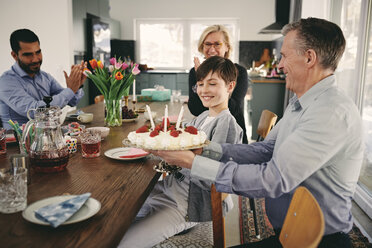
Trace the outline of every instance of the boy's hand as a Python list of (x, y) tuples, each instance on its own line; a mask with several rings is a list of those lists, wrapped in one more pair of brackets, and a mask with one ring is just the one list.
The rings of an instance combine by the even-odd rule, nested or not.
[(203, 148), (199, 148), (191, 150), (195, 155), (201, 155), (203, 151)]

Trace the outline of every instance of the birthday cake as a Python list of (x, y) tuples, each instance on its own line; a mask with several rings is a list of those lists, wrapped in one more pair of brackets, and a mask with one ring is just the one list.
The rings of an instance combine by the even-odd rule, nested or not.
[(170, 125), (168, 118), (167, 121), (167, 129), (164, 129), (164, 120), (162, 124), (160, 124), (155, 126), (154, 130), (151, 130), (149, 126), (145, 125), (139, 128), (135, 131), (129, 133), (128, 138), (131, 144), (141, 148), (147, 149), (158, 150), (179, 150), (190, 149), (199, 147), (203, 146), (207, 142), (207, 138), (206, 134), (202, 131), (198, 131), (195, 127), (191, 126), (184, 128), (180, 128), (176, 129), (175, 125)]

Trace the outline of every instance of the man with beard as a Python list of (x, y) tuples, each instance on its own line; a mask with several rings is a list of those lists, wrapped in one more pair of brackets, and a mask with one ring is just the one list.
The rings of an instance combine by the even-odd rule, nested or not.
[(79, 65), (73, 65), (69, 76), (64, 70), (67, 88), (64, 88), (49, 74), (39, 69), (42, 63), (42, 54), (39, 40), (36, 34), (30, 30), (26, 29), (20, 29), (13, 32), (10, 37), (10, 42), (12, 50), (11, 54), (16, 62), (13, 66), (0, 77), (0, 117), (5, 128), (9, 128), (8, 119), (16, 121), (21, 125), (28, 121), (27, 112), (30, 109), (35, 109), (46, 104), (43, 100), (43, 96), (53, 96), (52, 106), (58, 106), (62, 108), (67, 105), (75, 106), (85, 93), (80, 89), (86, 78), (83, 73), (84, 65), (84, 61)]

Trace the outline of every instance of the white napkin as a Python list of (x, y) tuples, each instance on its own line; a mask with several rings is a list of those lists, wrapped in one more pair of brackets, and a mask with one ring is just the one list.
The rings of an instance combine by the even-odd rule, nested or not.
[(35, 210), (35, 216), (39, 219), (48, 223), (55, 228), (57, 227), (66, 221), (72, 216), (81, 208), (91, 195), (91, 193), (84, 193), (86, 194), (79, 195), (63, 202), (55, 204), (51, 204)]

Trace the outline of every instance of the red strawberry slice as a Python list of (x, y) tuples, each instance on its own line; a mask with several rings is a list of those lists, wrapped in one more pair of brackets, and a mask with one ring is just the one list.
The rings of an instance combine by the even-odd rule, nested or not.
[(149, 130), (148, 126), (145, 125), (141, 127), (136, 130), (136, 133), (145, 133), (149, 131)]
[(155, 126), (155, 130), (159, 131), (158, 132), (162, 130), (162, 126), (160, 124)]
[(185, 128), (185, 131), (191, 134), (192, 134), (196, 135), (198, 132), (198, 131), (195, 127), (191, 126), (189, 126)]
[(155, 130), (150, 133), (150, 137), (154, 137), (160, 134), (159, 133), (157, 130)]
[(175, 125), (170, 125), (169, 130), (171, 131), (176, 130)]
[(174, 137), (178, 137), (179, 136), (179, 132), (175, 130), (172, 130), (170, 133), (170, 135)]

